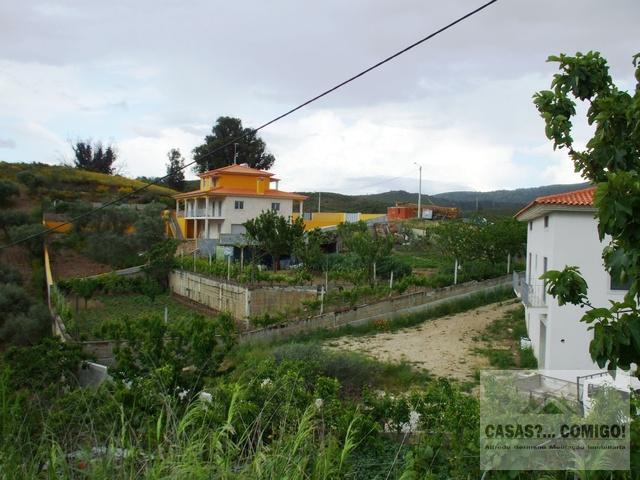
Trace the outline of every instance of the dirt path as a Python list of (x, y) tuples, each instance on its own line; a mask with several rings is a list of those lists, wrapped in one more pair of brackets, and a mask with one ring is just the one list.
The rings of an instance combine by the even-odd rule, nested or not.
[(458, 314), (427, 321), (418, 326), (393, 332), (359, 337), (346, 337), (331, 341), (324, 345), (330, 348), (357, 351), (385, 361), (397, 362), (404, 361), (413, 364), (416, 368), (425, 369), (436, 376), (451, 377), (461, 380), (471, 380), (475, 369), (488, 367), (489, 363), (486, 357), (474, 352), (474, 348), (483, 347), (485, 343), (477, 338), (491, 323), (500, 318), (506, 313), (518, 307), (517, 300), (505, 302), (492, 304)]

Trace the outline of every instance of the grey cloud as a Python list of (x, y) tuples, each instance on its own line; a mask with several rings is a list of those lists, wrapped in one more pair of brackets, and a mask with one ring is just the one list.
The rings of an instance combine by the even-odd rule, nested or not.
[(16, 144), (15, 140), (11, 139), (6, 139), (0, 138), (0, 148), (14, 149), (16, 148)]

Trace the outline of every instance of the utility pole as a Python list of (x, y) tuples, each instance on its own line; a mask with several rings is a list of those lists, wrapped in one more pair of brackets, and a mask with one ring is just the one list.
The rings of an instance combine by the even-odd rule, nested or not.
[(237, 148), (239, 144), (238, 143), (234, 143), (234, 153), (233, 164), (236, 165), (237, 163), (237, 159), (238, 155)]
[(421, 165), (416, 162), (413, 163), (419, 167), (419, 184), (418, 205), (418, 211), (417, 216), (420, 220), (422, 218), (421, 205), (421, 189), (422, 183), (421, 178), (422, 178), (421, 174), (422, 170), (422, 165)]

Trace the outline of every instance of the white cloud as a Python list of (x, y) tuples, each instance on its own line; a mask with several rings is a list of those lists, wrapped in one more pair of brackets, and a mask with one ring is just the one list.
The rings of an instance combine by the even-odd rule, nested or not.
[[(118, 141), (118, 158), (124, 165), (127, 174), (135, 177), (140, 176), (157, 176), (164, 175), (168, 151), (173, 148), (178, 148), (188, 163), (191, 159), (190, 152), (194, 147), (202, 142), (202, 137), (177, 128), (169, 128), (156, 131), (154, 136), (137, 136)], [(189, 167), (185, 172), (189, 178), (195, 178)]]

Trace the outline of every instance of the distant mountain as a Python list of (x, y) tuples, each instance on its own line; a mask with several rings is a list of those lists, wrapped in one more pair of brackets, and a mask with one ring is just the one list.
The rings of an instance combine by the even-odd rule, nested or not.
[[(498, 214), (512, 214), (534, 199), (540, 196), (574, 190), (587, 187), (587, 183), (572, 184), (555, 185), (509, 190), (499, 190), (487, 192), (460, 191), (443, 193), (431, 196), (422, 195), (422, 204), (432, 203), (445, 206), (458, 206), (464, 215), (477, 211)], [(348, 195), (326, 192), (321, 192), (321, 211), (328, 212), (337, 212), (386, 213), (387, 207), (392, 206), (397, 202), (409, 202), (418, 203), (418, 194), (400, 190), (368, 195)], [(299, 192), (309, 197), (304, 206), (304, 212), (318, 212), (318, 192)]]
[(547, 195), (585, 188), (590, 184), (586, 183), (579, 183), (577, 184), (558, 184), (538, 187), (526, 188), (522, 188), (511, 190), (500, 190), (485, 192), (462, 191), (441, 193), (433, 196), (434, 201), (459, 207), (463, 212), (500, 210), (506, 212), (514, 212), (521, 208), (539, 196)]

